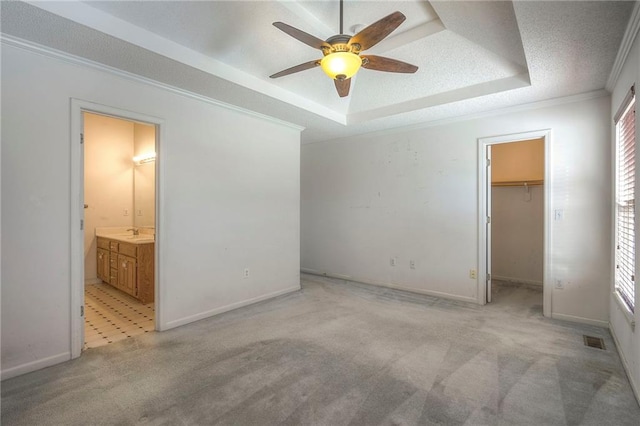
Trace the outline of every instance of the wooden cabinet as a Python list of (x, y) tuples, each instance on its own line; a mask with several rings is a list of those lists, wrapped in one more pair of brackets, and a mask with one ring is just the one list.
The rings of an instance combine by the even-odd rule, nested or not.
[(137, 296), (137, 263), (136, 259), (131, 257), (120, 254), (117, 254), (117, 261), (118, 264), (117, 275), (118, 288), (123, 291), (135, 297)]
[(97, 248), (97, 277), (105, 282), (110, 282), (110, 255), (109, 251), (102, 248)]
[(98, 237), (98, 278), (105, 282), (138, 299), (145, 304), (153, 302), (155, 281), (154, 274), (154, 243), (143, 243), (139, 244), (123, 242), (105, 237)]

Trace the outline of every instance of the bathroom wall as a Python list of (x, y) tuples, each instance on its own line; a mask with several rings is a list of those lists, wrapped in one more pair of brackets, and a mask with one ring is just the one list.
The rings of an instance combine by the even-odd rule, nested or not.
[(134, 152), (134, 122), (127, 121), (101, 115), (84, 113), (84, 133), (85, 137), (84, 150), (85, 163), (84, 172), (84, 203), (89, 206), (84, 210), (85, 218), (84, 246), (85, 262), (85, 283), (99, 282), (96, 275), (96, 242), (95, 227), (133, 226), (133, 165), (132, 160)]

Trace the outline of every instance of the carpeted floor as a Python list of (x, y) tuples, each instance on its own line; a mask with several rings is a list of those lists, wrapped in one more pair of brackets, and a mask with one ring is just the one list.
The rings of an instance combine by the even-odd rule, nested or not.
[[(87, 350), (80, 359), (2, 382), (2, 425), (90, 425), (105, 424), (202, 425), (217, 424), (240, 425), (416, 425), (639, 425), (640, 412), (607, 329), (543, 319), (541, 290), (524, 286), (495, 286), (495, 303), (481, 307), (386, 289), (303, 275), (302, 291), (165, 332), (141, 335), (108, 346)], [(604, 338), (607, 351), (584, 346), (582, 334)]]

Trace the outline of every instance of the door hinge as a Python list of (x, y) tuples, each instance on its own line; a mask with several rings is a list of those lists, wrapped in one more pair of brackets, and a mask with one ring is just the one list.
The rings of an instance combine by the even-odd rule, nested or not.
[(81, 219), (80, 228), (82, 231), (84, 228), (84, 220)]
[(486, 220), (487, 224), (490, 224), (491, 222), (491, 217), (489, 216), (488, 215)]
[(486, 166), (489, 167), (491, 166), (491, 159), (487, 158), (486, 161)]
[(490, 281), (491, 279), (491, 275), (489, 272), (487, 275), (487, 281)]
[(80, 143), (83, 144), (84, 142), (84, 135), (82, 132), (80, 135)]
[(82, 304), (80, 307), (80, 316), (83, 317), (84, 317), (84, 307)]

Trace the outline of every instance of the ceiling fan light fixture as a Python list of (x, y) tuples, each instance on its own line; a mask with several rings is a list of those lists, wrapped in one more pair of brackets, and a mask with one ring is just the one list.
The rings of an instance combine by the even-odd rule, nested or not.
[(362, 58), (356, 54), (351, 52), (334, 52), (328, 54), (322, 58), (320, 64), (323, 70), (330, 78), (343, 80), (348, 79), (355, 75), (362, 65)]

